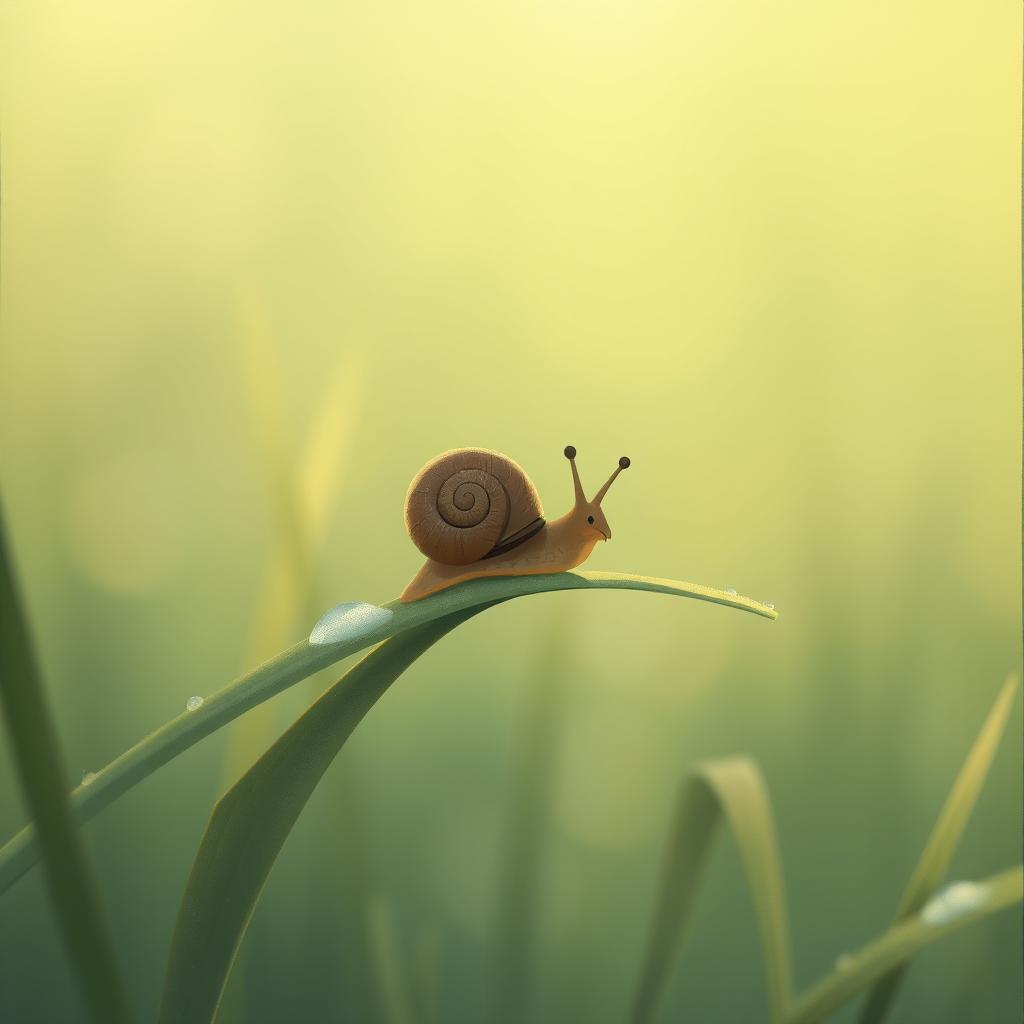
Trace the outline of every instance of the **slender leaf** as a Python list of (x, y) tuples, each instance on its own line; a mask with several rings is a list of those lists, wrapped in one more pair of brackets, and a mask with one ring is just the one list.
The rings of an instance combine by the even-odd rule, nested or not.
[(881, 978), (931, 944), (965, 927), (1022, 901), (1024, 897), (1024, 869), (1017, 866), (992, 877), (979, 884), (986, 897), (975, 906), (940, 925), (930, 924), (922, 917), (915, 914), (894, 925), (880, 937), (843, 960), (843, 967), (833, 972), (798, 999), (787, 1016), (784, 1024), (818, 1024)]
[(634, 1002), (633, 1020), (639, 1024), (652, 1018), (666, 981), (670, 964), (693, 909), (695, 896), (720, 818), (724, 815), (739, 848), (758, 923), (772, 1020), (781, 1021), (791, 1001), (792, 979), (789, 932), (780, 856), (770, 799), (758, 766), (747, 758), (737, 757), (707, 762), (697, 767), (685, 781), (670, 835), (669, 846), (656, 901), (653, 926)]
[[(1008, 719), (1018, 688), (1017, 675), (1011, 675), (1005, 682), (956, 779), (899, 903), (895, 920), (899, 922), (918, 913), (942, 882), (986, 779)], [(901, 983), (906, 967), (900, 967), (881, 979), (870, 993), (860, 1017), (861, 1024), (879, 1024), (884, 1018)]]
[(70, 806), (67, 773), (56, 729), (50, 716), (26, 620), (19, 600), (13, 565), (0, 512), (0, 691), (8, 732), (25, 799), (36, 824), (48, 888), (61, 933), (75, 975), (93, 1019), (104, 1024), (113, 1024), (130, 1019), (117, 968), (112, 940), (95, 883)]
[(214, 1018), (230, 971), (259, 896), (277, 856), (317, 784), (357, 724), (389, 686), (413, 661), (450, 630), (483, 609), (478, 607), (462, 611), (404, 632), (378, 647), (321, 696), (216, 805), (197, 853), (183, 897), (171, 947), (160, 1017), (161, 1024), (201, 1024)]
[[(252, 708), (320, 670), (366, 648), (410, 630), (460, 612), (517, 597), (553, 591), (611, 589), (655, 592), (706, 601), (775, 619), (776, 611), (750, 599), (699, 585), (627, 574), (577, 572), (490, 578), (466, 582), (412, 603), (393, 602), (382, 607), (391, 615), (372, 628), (334, 643), (318, 645), (304, 640), (208, 698), (198, 709), (182, 713), (136, 744), (96, 774), (87, 787), (80, 787), (72, 793), (72, 807), (80, 822), (87, 821), (146, 777), (205, 737)], [(33, 827), (29, 825), (0, 848), (0, 893), (8, 888), (40, 859)]]

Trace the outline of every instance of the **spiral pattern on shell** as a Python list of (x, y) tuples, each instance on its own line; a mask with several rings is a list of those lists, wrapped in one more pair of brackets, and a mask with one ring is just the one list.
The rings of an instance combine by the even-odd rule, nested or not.
[(419, 550), (429, 558), (450, 565), (466, 565), (484, 558), (501, 541), (543, 515), (539, 496), (523, 469), (511, 459), (495, 451), (466, 448), (442, 453), (422, 468), (410, 486), (406, 499), (405, 514), (407, 531)]

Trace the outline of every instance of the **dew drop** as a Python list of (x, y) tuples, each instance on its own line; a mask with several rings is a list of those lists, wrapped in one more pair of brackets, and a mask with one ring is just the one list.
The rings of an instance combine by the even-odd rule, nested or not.
[(92, 783), (96, 777), (96, 773), (89, 771), (83, 772), (81, 780), (81, 785), (86, 786)]
[(773, 602), (764, 602), (764, 607), (769, 608), (767, 609), (774, 610), (775, 606)]
[(394, 616), (391, 610), (364, 602), (347, 602), (332, 608), (323, 615), (313, 628), (309, 636), (309, 643), (316, 645), (330, 645), (358, 638), (373, 632), (387, 623)]
[(835, 964), (835, 968), (841, 972), (849, 970), (853, 964), (854, 959), (850, 954), (844, 953), (837, 957)]
[(204, 698), (198, 695), (194, 695), (189, 698), (186, 703), (186, 711), (193, 711), (202, 706), (204, 702)]
[(725, 589), (725, 593), (733, 597), (737, 596), (737, 589), (730, 587)]
[(984, 904), (988, 896), (985, 886), (977, 883), (968, 881), (952, 883), (931, 898), (921, 911), (921, 919), (926, 925), (939, 926), (951, 923), (960, 917), (975, 910)]

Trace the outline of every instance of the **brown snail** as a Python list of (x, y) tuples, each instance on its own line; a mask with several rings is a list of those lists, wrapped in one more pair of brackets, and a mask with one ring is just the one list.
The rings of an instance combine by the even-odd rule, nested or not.
[(571, 511), (549, 524), (545, 521), (539, 495), (523, 469), (511, 459), (495, 451), (477, 448), (454, 449), (443, 453), (422, 467), (410, 486), (405, 505), (406, 528), (412, 540), (428, 560), (400, 596), (403, 602), (415, 601), (460, 582), (483, 577), (554, 573), (570, 570), (587, 560), (598, 540), (608, 540), (612, 535), (600, 503), (619, 473), (630, 466), (630, 459), (622, 457), (610, 478), (590, 501), (585, 497), (575, 462), (576, 448), (567, 445), (563, 453), (570, 462), (576, 500)]

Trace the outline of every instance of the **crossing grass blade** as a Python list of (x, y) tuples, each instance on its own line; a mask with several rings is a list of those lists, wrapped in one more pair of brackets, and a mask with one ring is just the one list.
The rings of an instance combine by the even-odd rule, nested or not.
[(437, 640), (483, 608), (471, 608), (406, 631), (378, 647), (321, 696), (218, 802), (202, 839), (183, 896), (172, 941), (159, 1020), (160, 1024), (204, 1024), (215, 1017), (230, 970), (270, 870), (311, 794), (350, 734), (391, 683)]
[[(666, 594), (714, 603), (771, 619), (778, 617), (776, 611), (751, 599), (696, 584), (629, 574), (586, 572), (489, 578), (467, 582), (413, 603), (392, 602), (382, 607), (392, 614), (385, 623), (336, 643), (320, 646), (304, 640), (206, 699), (200, 708), (178, 715), (99, 771), (87, 787), (78, 787), (71, 795), (72, 809), (79, 822), (87, 821), (162, 766), (226, 724), (289, 687), (344, 658), (407, 631), (453, 615), (521, 596), (567, 590), (630, 590)], [(40, 859), (35, 829), (29, 825), (0, 848), (0, 894), (28, 871)]]
[[(942, 882), (983, 786), (1005, 728), (1018, 688), (1017, 675), (1011, 675), (1005, 682), (956, 779), (899, 903), (895, 919), (898, 923), (918, 913)], [(900, 985), (906, 968), (902, 967), (882, 977), (869, 994), (860, 1017), (860, 1024), (881, 1024)]]
[(1024, 870), (1018, 865), (979, 883), (987, 897), (977, 907), (940, 926), (926, 923), (919, 915), (913, 914), (895, 924), (879, 938), (845, 959), (843, 968), (833, 972), (799, 998), (788, 1013), (784, 1024), (818, 1024), (862, 992), (867, 987), (933, 943), (1015, 904), (1019, 904), (1024, 896)]
[(653, 925), (633, 1005), (633, 1022), (642, 1024), (652, 1019), (666, 982), (672, 960), (692, 912), (697, 891), (720, 819), (724, 817), (737, 843), (754, 904), (760, 937), (772, 1021), (781, 1021), (791, 1001), (792, 985), (791, 949), (783, 879), (774, 818), (767, 789), (758, 766), (748, 758), (733, 757), (700, 764), (685, 780), (671, 831), (657, 899)]
[(15, 572), (0, 512), (0, 694), (10, 742), (26, 803), (34, 819), (49, 892), (67, 954), (92, 1018), (101, 1024), (118, 1024), (131, 1018), (118, 973), (113, 944), (97, 889), (68, 800), (68, 777), (55, 726), (49, 713), (26, 618), (18, 594)]

